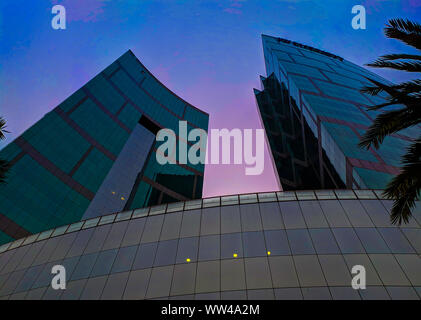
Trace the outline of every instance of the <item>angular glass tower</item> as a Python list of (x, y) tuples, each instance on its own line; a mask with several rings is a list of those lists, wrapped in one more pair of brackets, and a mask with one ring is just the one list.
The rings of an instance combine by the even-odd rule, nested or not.
[(380, 111), (366, 111), (366, 107), (386, 102), (384, 95), (372, 96), (359, 92), (363, 86), (373, 84), (366, 79), (372, 79), (385, 83), (389, 82), (379, 76), (340, 57), (317, 49), (284, 39), (262, 35), (267, 78), (262, 78), (262, 91), (254, 90), (262, 123), (265, 128), (279, 182), (285, 190), (329, 188), (344, 188), (363, 189), (367, 188), (382, 189), (399, 170), (400, 159), (409, 143), (419, 128), (409, 128), (387, 138), (378, 150), (372, 149), (366, 151), (358, 147), (359, 139)]
[[(204, 164), (173, 164), (161, 165), (157, 163), (156, 154), (159, 143), (155, 138), (160, 128), (169, 128), (178, 134), (180, 121), (186, 121), (188, 133), (193, 128), (208, 129), (208, 114), (194, 107), (171, 92), (150, 73), (129, 50), (3, 149), (0, 153), (0, 158), (10, 161), (11, 167), (6, 184), (0, 186), (0, 244), (58, 226), (118, 211), (171, 202), (202, 198)], [(177, 144), (190, 144), (177, 135)]]

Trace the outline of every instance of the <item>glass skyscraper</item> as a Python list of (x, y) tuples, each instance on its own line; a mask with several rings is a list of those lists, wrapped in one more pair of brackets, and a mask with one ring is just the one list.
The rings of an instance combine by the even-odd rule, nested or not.
[(284, 39), (262, 35), (267, 78), (261, 77), (262, 91), (254, 90), (262, 122), (265, 128), (279, 182), (284, 190), (290, 190), (324, 188), (345, 188), (363, 189), (368, 188), (383, 189), (393, 176), (399, 173), (400, 159), (412, 138), (416, 137), (419, 127), (406, 129), (385, 139), (378, 151), (372, 148), (368, 151), (358, 148), (359, 139), (380, 111), (367, 111), (366, 107), (386, 102), (384, 93), (374, 96), (359, 92), (363, 86), (373, 85), (367, 78), (373, 79), (383, 83), (390, 83), (379, 76), (336, 55), (291, 41)]
[(0, 185), (0, 244), (58, 226), (89, 218), (123, 210), (202, 197), (204, 165), (187, 163), (161, 165), (157, 163), (156, 154), (159, 143), (154, 137), (160, 128), (169, 128), (177, 134), (177, 145), (184, 144), (185, 148), (191, 144), (178, 136), (179, 121), (186, 121), (188, 133), (193, 128), (208, 129), (208, 115), (175, 95), (154, 77), (129, 50), (3, 149), (0, 153), (0, 157), (9, 161), (11, 165), (6, 184)]
[[(25, 159), (37, 165), (18, 172), (45, 186), (55, 197), (70, 180), (62, 172), (70, 172), (85, 189), (76, 188), (78, 195), (95, 190), (92, 201), (85, 201), (79, 215), (47, 230), (33, 234), (20, 234), (19, 239), (0, 245), (0, 299), (9, 300), (120, 300), (157, 299), (256, 300), (335, 299), (339, 300), (404, 299), (421, 300), (421, 207), (418, 203), (408, 224), (397, 226), (389, 223), (393, 200), (385, 199), (379, 189), (357, 189), (373, 185), (383, 186), (382, 174), (389, 179), (394, 172), (385, 172), (398, 165), (398, 156), (357, 150), (358, 132), (370, 123), (360, 103), (369, 98), (349, 86), (364, 81), (351, 78), (363, 70), (333, 55), (275, 38), (264, 37), (265, 56), (269, 76), (263, 80), (263, 90), (255, 94), (283, 188), (308, 188), (317, 190), (280, 191), (191, 199), (200, 195), (203, 168), (191, 166), (159, 166), (150, 155), (157, 151), (153, 136), (160, 126), (175, 128), (179, 119), (187, 119), (192, 126), (207, 127), (207, 116), (171, 94), (151, 76), (129, 51), (47, 117), (69, 118), (92, 137), (75, 140), (75, 126), (56, 128), (58, 121), (46, 121), (59, 139), (67, 139), (73, 148), (78, 148), (82, 140), (99, 143), (80, 151), (74, 165), (69, 164), (72, 153), (59, 148), (61, 157), (48, 156), (41, 139), (30, 138), (33, 127), (4, 151), (18, 164)], [(90, 163), (92, 170), (104, 167), (97, 158), (87, 164), (95, 149), (103, 158), (118, 153), (112, 165), (104, 169), (104, 176), (96, 189), (91, 187), (95, 176), (88, 171), (75, 174)], [(52, 267), (62, 265), (66, 271), (66, 290), (52, 288)], [(363, 266), (366, 272), (366, 289), (352, 288), (353, 266)], [(116, 104), (106, 104), (113, 92), (115, 98), (122, 96), (121, 105), (127, 104), (131, 113), (126, 119), (122, 107), (104, 112)], [(117, 135), (107, 131), (122, 132), (116, 118), (132, 130), (119, 145)], [(12, 185), (34, 193), (24, 177), (17, 175)], [(403, 134), (389, 141), (408, 141)], [(83, 113), (79, 108), (89, 102), (91, 107)], [(53, 165), (61, 170), (52, 175), (49, 170)], [(37, 210), (40, 221), (49, 219)], [(100, 137), (99, 132), (107, 132), (107, 139)], [(370, 172), (368, 176), (361, 173), (360, 168)], [(278, 58), (288, 65), (286, 71)], [(21, 208), (17, 204), (11, 212)]]

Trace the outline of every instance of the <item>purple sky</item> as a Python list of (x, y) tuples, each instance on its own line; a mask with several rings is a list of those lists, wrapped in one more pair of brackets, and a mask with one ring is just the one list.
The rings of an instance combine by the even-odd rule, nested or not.
[[(382, 29), (388, 18), (403, 17), (421, 21), (421, 2), (417, 0), (368, 0), (360, 2), (344, 0), (307, 1), (303, 0), (265, 1), (191, 1), (83, 0), (43, 1), (4, 0), (0, 5), (0, 115), (6, 117), (10, 133), (6, 142), (0, 142), (0, 148), (20, 134), (123, 53), (130, 48), (144, 65), (171, 90), (194, 105), (210, 114), (210, 128), (260, 128), (252, 88), (259, 88), (259, 75), (265, 75), (261, 38), (262, 33), (287, 38), (334, 53), (360, 65), (372, 61), (381, 54), (413, 51), (396, 41), (385, 39)], [(263, 174), (258, 176), (245, 176), (243, 165), (207, 165), (205, 173), (204, 196), (274, 190), (277, 188), (267, 149), (265, 155), (266, 162)], [(367, 10), (367, 29), (355, 31), (351, 27), (351, 7), (356, 4), (363, 4)], [(53, 30), (51, 26), (51, 9), (54, 4), (63, 4), (67, 11), (67, 30)], [(407, 80), (409, 76), (386, 70), (377, 72), (393, 81)]]

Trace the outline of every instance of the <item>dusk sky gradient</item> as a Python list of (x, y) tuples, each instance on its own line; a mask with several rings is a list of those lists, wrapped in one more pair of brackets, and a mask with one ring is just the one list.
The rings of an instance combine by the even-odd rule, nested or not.
[[(0, 116), (7, 118), (9, 134), (6, 141), (0, 142), (1, 149), (130, 48), (143, 64), (164, 84), (182, 98), (210, 114), (210, 128), (260, 128), (253, 88), (260, 88), (259, 75), (266, 75), (261, 40), (261, 33), (289, 39), (333, 53), (359, 65), (370, 62), (383, 54), (414, 51), (395, 40), (385, 39), (382, 29), (389, 18), (403, 17), (421, 22), (421, 0), (358, 1), (344, 0), (309, 1), (305, 0), (261, 1), (215, 1), (63, 0), (50, 1), (38, 0), (2, 0), (0, 6)], [(245, 176), (244, 165), (206, 165), (203, 197), (216, 195), (277, 190), (277, 186), (267, 148), (265, 154), (265, 170), (261, 176)], [(354, 30), (351, 26), (351, 8), (358, 3), (364, 5), (367, 11), (367, 30)], [(54, 30), (51, 26), (51, 7), (56, 4), (64, 5), (67, 15), (67, 30)], [(389, 80), (397, 82), (416, 76), (384, 70), (373, 70)]]

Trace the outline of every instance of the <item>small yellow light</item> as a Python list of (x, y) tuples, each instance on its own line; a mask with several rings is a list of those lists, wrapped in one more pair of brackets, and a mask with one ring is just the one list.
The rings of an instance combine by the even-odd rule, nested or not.
[(238, 256), (237, 253), (234, 253), (233, 256), (235, 258)]
[(115, 191), (112, 191), (112, 194), (115, 195)]
[(268, 250), (267, 255), (270, 255), (272, 253), (269, 251)]
[(121, 200), (125, 200), (125, 198), (123, 197), (121, 197)]
[(191, 261), (190, 258), (187, 258), (186, 261), (189, 262)]

